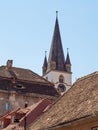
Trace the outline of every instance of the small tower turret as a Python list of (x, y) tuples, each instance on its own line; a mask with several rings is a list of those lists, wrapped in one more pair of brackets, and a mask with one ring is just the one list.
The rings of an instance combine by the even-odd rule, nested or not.
[(67, 49), (67, 54), (65, 63), (66, 71), (70, 73), (71, 73), (71, 65), (70, 58), (68, 50), (68, 47)]
[(42, 72), (44, 76), (46, 74), (47, 68), (47, 62), (46, 51), (45, 52), (45, 56), (43, 66), (42, 68), (43, 72)]

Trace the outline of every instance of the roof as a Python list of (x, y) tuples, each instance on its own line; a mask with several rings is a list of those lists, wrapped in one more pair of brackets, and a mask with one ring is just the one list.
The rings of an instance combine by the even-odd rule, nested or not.
[(55, 26), (53, 36), (52, 42), (49, 55), (48, 63), (52, 62), (56, 62), (56, 70), (65, 71), (65, 60), (63, 50), (61, 38), (60, 33), (59, 25), (58, 21), (58, 17), (56, 16)]
[(32, 71), (28, 69), (20, 68), (12, 67), (8, 68), (7, 66), (1, 66), (0, 69), (0, 90), (15, 91), (19, 93), (24, 93), (22, 94), (28, 93), (32, 93), (45, 95), (52, 96), (57, 96), (58, 94), (53, 84), (40, 76)]
[(83, 77), (83, 78), (78, 79), (68, 91), (53, 105), (52, 106), (52, 107), (35, 122), (32, 125), (29, 129), (30, 130), (32, 130), (32, 127), (35, 130), (42, 130), (55, 125), (60, 124), (65, 122), (66, 123), (76, 119), (90, 115), (95, 113), (98, 112), (98, 72), (94, 72), (94, 73), (88, 75)]
[(45, 56), (43, 66), (44, 67), (47, 69), (47, 58), (45, 54)]
[[(17, 108), (17, 109), (10, 112), (6, 114), (1, 118), (0, 117), (0, 121), (3, 121), (4, 122), (4, 126), (2, 126), (6, 129), (4, 130), (10, 130), (14, 128), (16, 124), (16, 128), (15, 130), (19, 128), (20, 125), (20, 128), (24, 127), (24, 123), (25, 123), (24, 121), (26, 117), (26, 126), (30, 125), (34, 120), (48, 109), (51, 104), (51, 102), (47, 99), (43, 99), (29, 107), (23, 108)], [(13, 122), (18, 121), (18, 124), (17, 124)]]
[(3, 77), (8, 78), (12, 78), (13, 76), (20, 80), (22, 80), (32, 82), (45, 84), (52, 85), (51, 83), (40, 76), (34, 72), (28, 69), (13, 67), (12, 66), (9, 70), (6, 66), (1, 66), (0, 69), (0, 76)]
[[(65, 64), (68, 64), (71, 65), (71, 62), (70, 62), (69, 52), (67, 51), (66, 61), (65, 61)], [(67, 49), (68, 50), (68, 49)]]

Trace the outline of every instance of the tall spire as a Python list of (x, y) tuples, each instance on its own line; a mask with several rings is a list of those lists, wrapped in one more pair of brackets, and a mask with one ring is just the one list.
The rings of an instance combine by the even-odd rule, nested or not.
[(56, 11), (56, 18), (54, 30), (52, 41), (51, 48), (50, 47), (50, 52), (48, 62), (48, 70), (54, 69), (57, 70), (65, 71), (65, 60), (63, 50), (62, 43), (61, 39), (59, 26), (58, 19), (58, 11)]

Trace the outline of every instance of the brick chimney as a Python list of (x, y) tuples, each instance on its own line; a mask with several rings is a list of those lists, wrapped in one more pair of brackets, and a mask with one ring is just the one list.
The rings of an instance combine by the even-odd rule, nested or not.
[(6, 64), (7, 69), (8, 68), (11, 68), (13, 64), (13, 60), (8, 60)]

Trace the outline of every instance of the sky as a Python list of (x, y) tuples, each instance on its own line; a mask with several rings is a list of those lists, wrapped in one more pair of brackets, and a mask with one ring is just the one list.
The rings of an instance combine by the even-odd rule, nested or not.
[(58, 17), (59, 23), (62, 42), (65, 56), (66, 58), (67, 48), (69, 48), (70, 59), (71, 61), (73, 74), (72, 75), (73, 82), (78, 78), (82, 77), (93, 72), (98, 71), (98, 0), (35, 0), (1, 0), (0, 3), (0, 65), (6, 65), (7, 60), (13, 60), (13, 66), (16, 67), (22, 68), (29, 69), (40, 75), (42, 75), (42, 67), (44, 59), (45, 53), (46, 50), (47, 52), (47, 59), (49, 54), (49, 53), (53, 34), (56, 16), (56, 11), (58, 11)]

